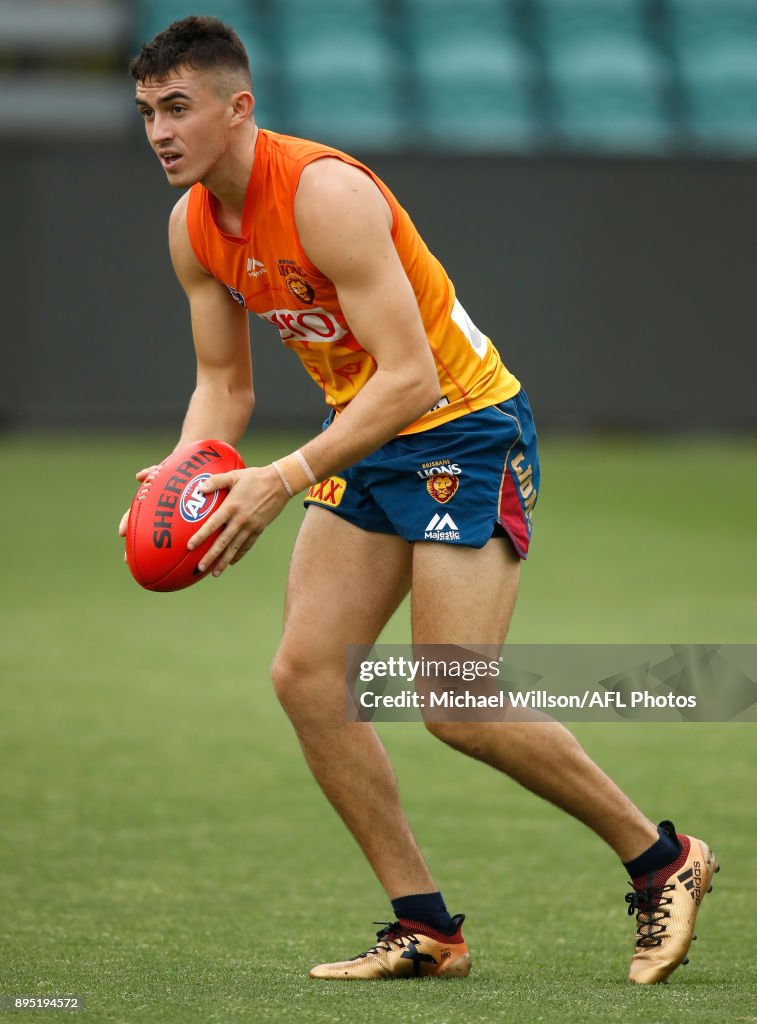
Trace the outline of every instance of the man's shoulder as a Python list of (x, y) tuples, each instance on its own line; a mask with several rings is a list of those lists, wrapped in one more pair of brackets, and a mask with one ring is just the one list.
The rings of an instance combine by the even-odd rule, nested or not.
[(276, 152), (289, 158), (297, 159), (319, 153), (329, 154), (349, 160), (356, 159), (348, 154), (334, 147), (319, 141), (291, 135), (284, 134), (261, 128), (259, 130), (261, 138), (264, 138), (268, 150)]
[(280, 167), (286, 173), (294, 173), (298, 182), (303, 176), (319, 178), (340, 177), (346, 169), (353, 174), (360, 169), (366, 170), (357, 158), (341, 150), (318, 141), (273, 132), (269, 130), (261, 129), (261, 135), (265, 135), (265, 155), (267, 164)]
[(186, 224), (188, 206), (190, 197), (191, 189), (187, 189), (179, 198), (174, 205), (169, 216), (169, 225), (172, 227), (180, 226), (182, 224)]
[(299, 180), (300, 189), (334, 189), (338, 191), (345, 189), (354, 189), (357, 185), (364, 186), (366, 181), (371, 181), (363, 168), (353, 163), (346, 162), (344, 158), (327, 153), (322, 157), (306, 164), (302, 170)]
[(374, 179), (364, 168), (343, 161), (338, 158), (324, 158), (308, 164), (302, 170), (295, 196), (294, 207), (295, 221), (300, 232), (307, 231), (309, 227), (318, 234), (329, 231), (336, 224), (351, 230), (355, 224), (363, 224), (372, 221), (376, 213), (384, 219), (387, 231), (391, 231), (393, 222), (392, 210)]
[(169, 217), (169, 249), (173, 263), (180, 280), (186, 284), (190, 277), (205, 279), (209, 274), (205, 261), (202, 257), (202, 247), (195, 234), (194, 241), (190, 227), (189, 205), (191, 201), (192, 189), (188, 189), (176, 202)]
[(180, 197), (174, 205), (169, 216), (169, 245), (172, 251), (189, 242), (188, 229), (188, 210), (190, 190), (186, 190)]

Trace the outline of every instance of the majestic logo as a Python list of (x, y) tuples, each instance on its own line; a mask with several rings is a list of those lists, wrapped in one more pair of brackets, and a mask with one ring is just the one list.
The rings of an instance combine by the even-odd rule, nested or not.
[(460, 540), (460, 534), (458, 526), (448, 512), (441, 516), (436, 512), (425, 528), (424, 537), (425, 540), (443, 541)]
[(193, 478), (186, 486), (181, 496), (180, 503), (180, 514), (185, 521), (191, 523), (198, 523), (208, 515), (216, 504), (218, 497), (218, 491), (204, 493), (199, 490), (199, 484), (210, 477), (210, 473), (203, 473)]
[(332, 343), (338, 341), (346, 335), (347, 331), (331, 313), (320, 307), (307, 310), (275, 309), (257, 315), (278, 328), (283, 343), (302, 341), (313, 343)]
[(679, 882), (683, 883), (685, 888), (690, 894), (696, 905), (700, 905), (702, 893), (702, 876), (701, 863), (698, 861), (693, 861), (693, 867), (677, 876)]
[(459, 485), (459, 481), (457, 477), (446, 474), (440, 474), (429, 477), (426, 481), (426, 488), (431, 497), (436, 501), (443, 504), (451, 500), (457, 490)]
[(244, 296), (237, 290), (227, 284), (225, 286), (228, 291), (234, 300), (240, 304), (243, 308), (246, 305)]
[(286, 277), (287, 287), (294, 296), (301, 301), (310, 305), (314, 302), (315, 292), (311, 285), (302, 277), (296, 274), (291, 274)]
[(253, 258), (248, 258), (246, 267), (248, 275), (256, 278), (263, 274), (267, 273), (267, 269), (263, 263)]
[(340, 504), (345, 492), (346, 486), (346, 482), (343, 478), (337, 477), (330, 477), (323, 481), (311, 486), (307, 493), (305, 500), (322, 504), (331, 507), (336, 507)]

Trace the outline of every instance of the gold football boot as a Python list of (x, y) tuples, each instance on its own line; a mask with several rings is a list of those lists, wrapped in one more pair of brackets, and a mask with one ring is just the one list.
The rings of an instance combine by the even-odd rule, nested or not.
[(421, 977), (467, 977), (471, 968), (471, 959), (460, 929), (465, 915), (459, 914), (452, 918), (456, 931), (449, 936), (421, 923), (403, 920), (388, 924), (378, 932), (376, 944), (366, 951), (348, 960), (314, 966), (309, 973), (312, 978), (330, 980), (416, 978)]
[[(629, 968), (628, 981), (638, 984), (651, 984), (664, 982), (679, 965), (688, 963), (688, 952), (694, 933), (696, 917), (704, 895), (712, 889), (712, 878), (720, 869), (714, 854), (704, 842), (692, 836), (677, 835), (681, 848), (679, 856), (669, 865), (632, 882), (635, 891), (626, 895), (625, 899), (629, 904), (629, 916), (636, 912), (637, 928), (634, 954)], [(672, 822), (666, 821), (659, 824), (672, 838), (677, 838)]]

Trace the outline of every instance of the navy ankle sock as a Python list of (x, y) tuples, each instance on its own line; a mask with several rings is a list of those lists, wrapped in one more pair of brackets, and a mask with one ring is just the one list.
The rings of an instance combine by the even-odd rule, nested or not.
[(658, 840), (639, 856), (628, 862), (624, 862), (624, 866), (628, 872), (632, 880), (654, 872), (673, 862), (679, 854), (681, 847), (672, 823), (665, 821), (658, 826)]
[(456, 929), (448, 912), (443, 898), (440, 892), (435, 892), (404, 896), (391, 901), (394, 913), (398, 919), (410, 920), (428, 925), (436, 930), (449, 934), (454, 933)]

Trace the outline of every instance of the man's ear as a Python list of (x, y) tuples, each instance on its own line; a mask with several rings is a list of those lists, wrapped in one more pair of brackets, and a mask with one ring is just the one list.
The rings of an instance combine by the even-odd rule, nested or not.
[(232, 124), (240, 124), (246, 122), (252, 115), (255, 103), (252, 93), (248, 91), (242, 91), (232, 95), (232, 107), (233, 111)]

